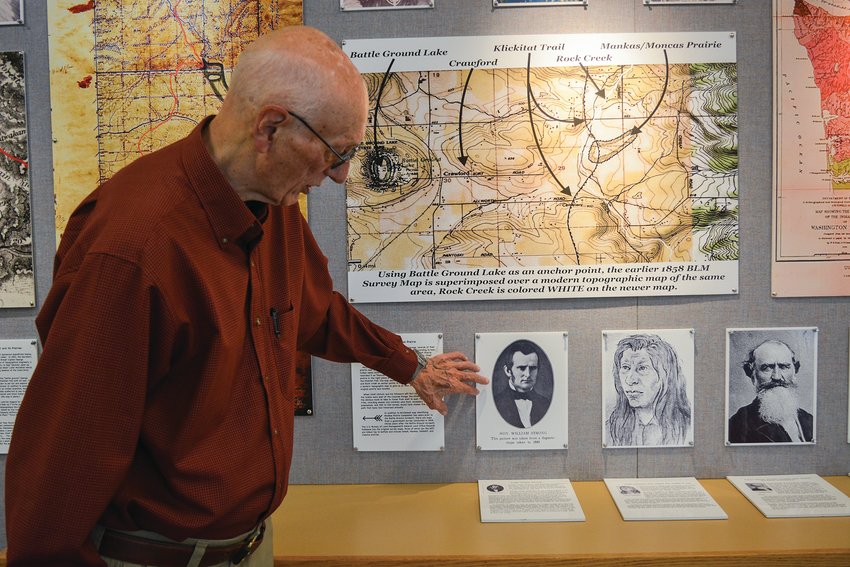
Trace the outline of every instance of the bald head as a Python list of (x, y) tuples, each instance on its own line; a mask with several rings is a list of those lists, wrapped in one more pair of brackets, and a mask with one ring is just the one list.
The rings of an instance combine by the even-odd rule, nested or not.
[(345, 112), (356, 109), (365, 113), (368, 102), (364, 84), (358, 70), (333, 40), (317, 29), (305, 26), (289, 26), (263, 35), (243, 51), (232, 74), (228, 97), (243, 111), (255, 111), (265, 105), (280, 104), (312, 119), (320, 126), (321, 121), (337, 123)]
[(212, 157), (242, 199), (278, 204), (292, 204), (300, 194), (320, 185), (326, 176), (341, 184), (348, 174), (348, 162), (339, 163), (339, 156), (350, 152), (364, 138), (368, 111), (368, 92), (358, 70), (333, 40), (315, 28), (292, 25), (263, 35), (242, 52), (233, 71), (227, 95), (218, 113), (205, 132), (205, 142)]

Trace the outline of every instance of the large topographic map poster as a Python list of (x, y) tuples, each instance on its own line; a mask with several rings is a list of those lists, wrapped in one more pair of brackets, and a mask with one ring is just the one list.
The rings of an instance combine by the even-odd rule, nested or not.
[(347, 40), (342, 46), (365, 76), (372, 106), (365, 142), (353, 161), (347, 185), (349, 299), (359, 302), (464, 300), (564, 297), (733, 294), (738, 288), (737, 77), (735, 33), (725, 32), (504, 36)]
[(774, 155), (775, 163), (772, 283), (773, 296), (850, 296), (850, 43), (850, 0), (775, 0), (774, 5), (774, 98), (775, 112)]

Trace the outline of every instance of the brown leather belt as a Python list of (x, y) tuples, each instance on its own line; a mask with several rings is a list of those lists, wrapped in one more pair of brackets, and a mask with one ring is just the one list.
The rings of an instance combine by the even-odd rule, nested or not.
[[(146, 565), (155, 565), (161, 567), (184, 567), (189, 561), (194, 551), (194, 545), (157, 541), (107, 529), (103, 535), (99, 549), (100, 555), (122, 561)], [(228, 545), (207, 547), (199, 566), (206, 567), (229, 561), (236, 565), (258, 548), (263, 538), (265, 524), (245, 540)]]

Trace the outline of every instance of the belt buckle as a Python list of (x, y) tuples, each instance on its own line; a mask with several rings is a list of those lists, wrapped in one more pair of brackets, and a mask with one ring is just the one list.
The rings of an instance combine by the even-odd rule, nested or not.
[(265, 524), (264, 522), (257, 531), (244, 541), (243, 545), (235, 552), (230, 559), (232, 564), (237, 565), (257, 549), (262, 541), (265, 528)]

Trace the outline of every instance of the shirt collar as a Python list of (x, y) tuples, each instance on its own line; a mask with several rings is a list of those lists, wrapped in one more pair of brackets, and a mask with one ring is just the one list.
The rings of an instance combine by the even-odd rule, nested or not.
[(240, 198), (211, 157), (203, 141), (202, 132), (214, 117), (208, 116), (200, 122), (185, 140), (182, 156), (183, 164), (191, 185), (209, 220), (212, 229), (220, 246), (225, 246), (231, 243), (251, 244), (262, 235), (262, 220), (257, 218)]

